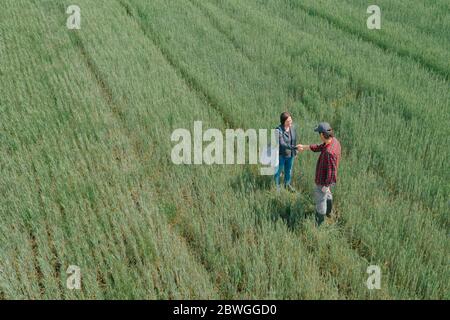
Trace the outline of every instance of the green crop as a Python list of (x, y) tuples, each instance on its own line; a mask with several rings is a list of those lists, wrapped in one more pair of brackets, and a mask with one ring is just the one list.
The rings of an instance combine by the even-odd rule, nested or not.
[[(144, 0), (79, 0), (82, 20), (81, 30), (68, 30), (65, 25), (70, 1), (4, 0), (0, 14), (0, 170), (0, 299), (342, 299), (448, 299), (450, 290), (449, 247), (449, 155), (450, 118), (448, 4), (444, 1), (410, 1), (408, 5), (392, 0), (378, 1), (382, 11), (382, 30), (367, 30), (365, 1), (188, 0), (184, 1)], [(194, 121), (202, 121), (205, 128), (270, 129), (276, 127), (279, 114), (286, 109), (293, 114), (301, 144), (320, 142), (312, 129), (319, 120), (331, 122), (344, 151), (335, 195), (335, 217), (319, 229), (315, 227), (312, 192), (317, 154), (301, 153), (295, 162), (293, 182), (299, 194), (276, 193), (271, 177), (261, 176), (256, 165), (176, 165), (171, 162), (171, 133), (177, 128), (192, 128)], [(366, 268), (377, 264), (383, 273), (381, 290), (368, 290)], [(82, 290), (69, 290), (66, 285), (68, 266), (80, 266)]]

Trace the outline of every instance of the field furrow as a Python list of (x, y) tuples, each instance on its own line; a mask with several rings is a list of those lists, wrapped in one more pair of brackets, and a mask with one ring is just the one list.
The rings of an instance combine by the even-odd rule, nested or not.
[[(70, 30), (66, 27), (68, 0), (3, 0), (0, 12), (0, 197), (0, 300), (7, 299), (448, 299), (450, 290), (448, 261), (450, 221), (448, 195), (450, 191), (448, 166), (450, 129), (449, 50), (449, 5), (445, 0), (400, 2), (393, 0), (378, 0), (382, 11), (381, 30), (367, 29), (367, 2), (360, 0), (262, 0), (151, 0), (80, 0), (76, 3), (81, 9), (81, 30)], [(202, 136), (211, 127), (224, 135), (227, 129), (271, 129), (277, 126), (280, 112), (291, 111), (300, 144), (320, 142), (313, 128), (321, 121), (330, 121), (342, 146), (342, 159), (334, 198), (333, 217), (318, 229), (314, 223), (315, 206), (312, 192), (317, 155), (305, 151), (296, 157), (292, 174), (296, 193), (275, 190), (273, 177), (259, 174), (260, 164), (205, 164), (205, 150), (211, 140), (202, 142), (202, 163), (177, 165), (173, 159), (173, 132), (190, 132), (188, 147), (197, 153), (194, 123), (201, 120)], [(366, 284), (370, 264), (382, 268), (382, 289), (370, 291)], [(70, 290), (70, 266), (81, 270), (81, 290)]]
[[(415, 221), (412, 223), (408, 224), (408, 227), (411, 227), (413, 231), (411, 232), (417, 232), (423, 228), (422, 221), (421, 223), (423, 214), (420, 212), (409, 211), (409, 209), (406, 210), (401, 210), (399, 211), (406, 215), (404, 216), (411, 216), (411, 221)], [(437, 244), (437, 246), (441, 246), (442, 250), (444, 250), (445, 252), (445, 235), (442, 231), (442, 233), (438, 232), (440, 234), (436, 240), (435, 244)], [(178, 47), (178, 43), (181, 47), (182, 45), (179, 38), (168, 38), (166, 39), (171, 39), (170, 43), (171, 50), (175, 52), (180, 52), (181, 54), (181, 51), (177, 51), (174, 49)], [(195, 58), (196, 57), (200, 57), (204, 55), (200, 51), (204, 49), (201, 47), (195, 47), (196, 53), (189, 56), (189, 60), (190, 60), (192, 65)], [(364, 94), (364, 99), (360, 102), (364, 104), (373, 103), (373, 101), (377, 101), (372, 99), (373, 93), (372, 95), (369, 90), (368, 94)], [(442, 255), (443, 251), (441, 251), (442, 253), (437, 253), (436, 251), (435, 257), (436, 261), (440, 261), (441, 267), (444, 267), (444, 260), (442, 260), (443, 255)], [(414, 247), (420, 248), (423, 245), (419, 243), (421, 242), (420, 241), (429, 241), (424, 239), (417, 242), (415, 244), (413, 243), (407, 242), (409, 246), (413, 246), (411, 248), (412, 252), (414, 252)], [(386, 210), (392, 210), (391, 203), (388, 196), (384, 196), (385, 208), (390, 208)], [(383, 183), (382, 177), (378, 178), (377, 179), (375, 175), (373, 183), (369, 180), (364, 183), (368, 185), (374, 183)], [(153, 16), (153, 18), (148, 19), (150, 24), (151, 23), (155, 23), (155, 26), (160, 21), (157, 16)], [(381, 250), (385, 250), (385, 246), (381, 243), (376, 245), (373, 243), (369, 243), (372, 248), (374, 245), (380, 249)], [(251, 15), (248, 14), (248, 9), (247, 12), (243, 10), (239, 10), (239, 12), (246, 12), (245, 18), (247, 23), (249, 22)], [(184, 53), (180, 55), (178, 59), (187, 60), (186, 55), (189, 53), (185, 50)], [(319, 98), (319, 102), (318, 106), (324, 106), (322, 110), (325, 111), (327, 107), (324, 107), (327, 105), (323, 102), (323, 100)], [(264, 16), (264, 20), (264, 21), (263, 21), (259, 20), (258, 21), (259, 25), (263, 25), (265, 20), (266, 21), (270, 21), (270, 17), (266, 16)], [(373, 109), (375, 112), (374, 114), (378, 117), (385, 118), (381, 113), (375, 111), (376, 109)], [(430, 226), (427, 228), (435, 229), (433, 220), (432, 222), (428, 221), (427, 224), (430, 223)], [(313, 79), (318, 77), (313, 75), (315, 74), (311, 74), (311, 78), (307, 78), (309, 82), (313, 82), (314, 84), (314, 81), (310, 81)], [(360, 210), (357, 205), (354, 204), (354, 209), (351, 210), (355, 211), (355, 213), (359, 211), (361, 211)], [(154, 27), (152, 28), (157, 28), (159, 30), (165, 30), (165, 27), (161, 25), (157, 26), (159, 27)], [(378, 257), (385, 255), (385, 252), (381, 251), (380, 250), (377, 254)], [(398, 120), (394, 118), (394, 120), (399, 122), (404, 121), (403, 117), (399, 117)], [(239, 90), (236, 90), (229, 94), (231, 94), (238, 95)], [(207, 77), (209, 76), (205, 73), (206, 74), (201, 74), (200, 78)], [(353, 224), (347, 227), (351, 230), (354, 228), (354, 224), (352, 223)], [(395, 225), (399, 228), (405, 224), (400, 223)], [(386, 134), (381, 136), (377, 135), (377, 139), (380, 137), (387, 138)], [(360, 221), (365, 224), (367, 222), (360, 217)], [(194, 70), (198, 70), (198, 66), (193, 66), (192, 69)], [(283, 35), (277, 34), (279, 40), (279, 38), (283, 39)], [(360, 237), (365, 237), (362, 232), (357, 236)], [(367, 166), (366, 168), (360, 166), (361, 170), (367, 170)], [(372, 250), (372, 257), (373, 255), (378, 250)], [(391, 119), (388, 123), (393, 121), (392, 116), (393, 115), (389, 115)], [(399, 232), (400, 231), (399, 230), (393, 230), (394, 234)], [(213, 41), (214, 40), (210, 39), (209, 38), (208, 43), (212, 43)], [(227, 84), (222, 84), (221, 87), (223, 88), (227, 86)], [(149, 8), (148, 7), (147, 12), (151, 12), (153, 10)], [(252, 39), (256, 39), (259, 37), (257, 36), (252, 36)], [(396, 269), (391, 269), (394, 273), (394, 275), (399, 273), (393, 271)], [(436, 280), (439, 276), (438, 273), (435, 274)], [(378, 170), (380, 169), (375, 167), (375, 172), (380, 171)], [(356, 147), (360, 148), (364, 146), (363, 145), (359, 145)], [(376, 222), (378, 223), (383, 223), (379, 226), (384, 225), (384, 223), (386, 222)], [(265, 52), (263, 51), (259, 51), (253, 50), (253, 52)], [(219, 56), (217, 54), (215, 60), (217, 61)], [(351, 125), (351, 121), (350, 123), (345, 119), (348, 124), (346, 125)], [(345, 143), (352, 144), (350, 140)], [(441, 244), (443, 240), (444, 245), (442, 248)], [(250, 30), (259, 30), (254, 28), (253, 28)], [(273, 54), (268, 57), (273, 58)], [(300, 65), (296, 65), (296, 67), (300, 68)], [(343, 83), (344, 85), (348, 82), (344, 81)], [(270, 33), (267, 30), (265, 34)], [(316, 87), (320, 90), (321, 90), (321, 87)], [(386, 121), (385, 119), (381, 120), (380, 118), (380, 121)], [(420, 281), (420, 278), (415, 279), (419, 279), (415, 281)], [(208, 47), (210, 51), (211, 45)], [(398, 153), (394, 156), (398, 157)], [(395, 193), (391, 195), (395, 197)], [(400, 242), (396, 244), (400, 246)], [(431, 268), (429, 267), (425, 267), (425, 269)], [(404, 263), (408, 263), (405, 261), (401, 262)], [(390, 163), (386, 161), (387, 165), (388, 164)], [(273, 45), (272, 48), (276, 48)], [(288, 70), (284, 71), (288, 73)], [(319, 76), (323, 77), (323, 74)], [(353, 109), (348, 111), (353, 111), (354, 113)], [(347, 113), (345, 114), (349, 115), (351, 114)], [(355, 169), (355, 166), (351, 168)], [(355, 216), (352, 216), (353, 220)], [(278, 74), (283, 74), (279, 72)], [(345, 180), (345, 174), (344, 176), (343, 180), (344, 178)], [(403, 266), (406, 267), (406, 264)], [(262, 43), (266, 43), (268, 42), (264, 42)], [(224, 60), (222, 60), (223, 64)], [(380, 142), (376, 142), (377, 144)], [(387, 189), (387, 185), (386, 183), (386, 187)], [(363, 224), (359, 226), (363, 226)], [(356, 237), (356, 233), (354, 236)], [(324, 75), (327, 76), (327, 74)], [(325, 89), (327, 89), (326, 86)], [(242, 91), (244, 90), (243, 88)], [(250, 106), (252, 105), (251, 103)], [(377, 221), (372, 221), (375, 222)], [(422, 250), (424, 249), (419, 249)]]
[[(315, 18), (323, 19), (332, 25), (348, 33), (356, 36), (372, 44), (385, 51), (394, 53), (403, 58), (411, 58), (431, 72), (441, 76), (448, 81), (450, 71), (448, 49), (442, 48), (434, 41), (430, 41), (429, 37), (425, 34), (419, 32), (415, 32), (408, 26), (404, 27), (396, 23), (391, 22), (383, 17), (383, 37), (365, 28), (365, 22), (369, 15), (364, 13), (367, 7), (350, 5), (342, 2), (338, 5), (326, 0), (320, 1), (303, 1), (305, 2), (285, 0), (293, 10), (300, 9)], [(446, 14), (436, 9), (434, 13)], [(420, 46), (416, 44), (420, 38)], [(435, 19), (435, 17), (430, 17), (430, 20)], [(385, 32), (384, 33), (384, 29), (389, 29)], [(394, 34), (391, 30), (395, 30)]]

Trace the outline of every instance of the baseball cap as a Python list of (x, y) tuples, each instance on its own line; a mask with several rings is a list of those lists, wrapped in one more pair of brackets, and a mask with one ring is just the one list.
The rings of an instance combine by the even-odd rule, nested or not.
[(332, 129), (329, 123), (325, 122), (321, 122), (314, 130), (315, 132), (322, 133), (326, 133), (332, 130)]

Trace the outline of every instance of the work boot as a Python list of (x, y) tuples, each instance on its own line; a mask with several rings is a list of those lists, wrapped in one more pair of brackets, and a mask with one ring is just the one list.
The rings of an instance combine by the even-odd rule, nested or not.
[(331, 217), (332, 205), (332, 199), (327, 199), (327, 206), (326, 215), (329, 219)]
[(326, 216), (316, 212), (315, 218), (317, 227), (319, 227), (324, 221), (324, 216)]

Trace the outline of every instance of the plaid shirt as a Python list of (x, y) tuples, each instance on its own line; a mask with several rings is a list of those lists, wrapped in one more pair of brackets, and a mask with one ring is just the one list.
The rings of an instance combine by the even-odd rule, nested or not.
[(316, 166), (315, 183), (320, 186), (327, 186), (334, 185), (337, 180), (337, 172), (339, 164), (341, 153), (341, 147), (339, 141), (333, 137), (331, 143), (327, 145), (325, 143), (318, 145), (310, 145), (311, 151), (316, 152), (321, 152)]

